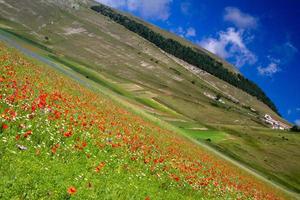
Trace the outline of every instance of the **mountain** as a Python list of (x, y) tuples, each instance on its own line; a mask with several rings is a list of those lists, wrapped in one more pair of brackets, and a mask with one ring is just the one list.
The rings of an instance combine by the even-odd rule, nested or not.
[(150, 28), (138, 22), (118, 13), (106, 6), (102, 5), (98, 5), (96, 6), (92, 6), (91, 9), (103, 15), (108, 17), (114, 21), (122, 25), (129, 30), (137, 34), (155, 45), (159, 48), (168, 53), (188, 63), (213, 75), (238, 88), (241, 89), (249, 94), (254, 96), (269, 106), (273, 110), (277, 113), (277, 109), (274, 104), (264, 93), (257, 85), (244, 77), (240, 74), (237, 74), (231, 71), (224, 67), (222, 62), (219, 62), (213, 57), (206, 52), (198, 48), (194, 48), (194, 49), (175, 40), (164, 36), (162, 34), (155, 32)]
[[(95, 84), (104, 91), (108, 90), (113, 93), (114, 98), (125, 102), (146, 114), (172, 127), (197, 142), (208, 146), (250, 168), (279, 185), (295, 192), (300, 192), (298, 150), (300, 137), (283, 130), (273, 130), (272, 127), (288, 129), (291, 125), (278, 115), (275, 107), (270, 99), (251, 81), (243, 77), (234, 67), (215, 55), (173, 34), (160, 29), (133, 16), (104, 6), (93, 1), (59, 0), (1, 0), (0, 5), (0, 39), (20, 50), (28, 56), (32, 55), (29, 51), (38, 55), (32, 56), (47, 65), (54, 63), (73, 73), (79, 74), (89, 85)], [(145, 37), (149, 33), (160, 39), (156, 41), (154, 37)], [(171, 48), (164, 48), (169, 44)], [(178, 54), (182, 49), (186, 50)]]
[[(64, 50), (64, 56), (80, 61), (87, 60), (86, 64), (97, 70), (101, 69), (107, 71), (110, 75), (114, 75), (121, 79), (127, 79), (137, 81), (144, 75), (147, 70), (152, 71), (148, 68), (156, 67), (166, 72), (161, 73), (170, 76), (178, 76), (174, 70), (161, 66), (166, 64), (177, 70), (178, 63), (173, 59), (161, 52), (161, 50), (154, 47), (152, 43), (146, 41), (142, 38), (131, 34), (133, 33), (115, 24), (111, 27), (111, 22), (103, 23), (108, 20), (103, 20), (104, 17), (91, 12), (89, 8), (94, 3), (90, 2), (84, 3), (86, 10), (76, 10), (77, 7), (67, 1), (59, 4), (64, 7), (69, 6), (70, 12), (76, 12), (77, 17), (65, 16), (60, 10), (54, 9), (54, 13), (48, 13), (46, 9), (48, 5), (44, 2), (40, 5), (32, 8), (30, 4), (36, 4), (35, 2), (27, 4), (27, 2), (22, 3), (16, 2), (20, 8), (24, 8), (29, 7), (29, 9), (21, 9), (17, 16), (10, 16), (10, 12), (13, 15), (14, 11), (2, 10), (3, 19), (9, 24), (11, 21), (18, 22), (20, 27), (17, 28), (17, 32), (24, 34), (33, 40), (38, 42), (58, 53)], [(277, 115), (260, 102), (229, 84), (217, 78), (213, 84), (219, 84), (218, 90), (226, 85), (223, 95), (228, 99), (232, 96), (247, 106), (253, 106), (257, 110), (263, 113), (269, 113), (277, 117)], [(105, 43), (104, 38), (99, 38), (103, 35), (110, 37), (108, 42), (115, 42), (117, 48), (113, 49), (113, 54), (111, 54), (110, 44), (100, 46), (91, 44), (92, 41), (94, 44)], [(168, 83), (163, 77), (158, 79), (162, 87), (167, 87), (172, 88), (173, 84)], [(116, 60), (112, 63), (104, 63), (110, 60), (109, 55), (119, 54), (120, 62)], [(184, 90), (198, 97), (199, 91), (192, 91), (196, 89), (188, 84), (189, 90)], [(43, 13), (37, 21), (33, 23), (31, 20), (38, 16), (39, 12)], [(182, 85), (179, 76), (177, 81), (171, 80), (176, 84)], [(125, 52), (129, 54), (126, 59), (120, 55)], [(79, 42), (75, 44), (70, 41), (78, 39)], [(70, 26), (64, 26), (63, 23), (71, 23)], [(125, 50), (134, 48), (135, 52)], [(161, 59), (162, 63), (156, 63), (155, 61)], [(105, 61), (99, 65), (99, 59)], [(99, 50), (103, 55), (96, 55)], [(125, 73), (132, 77), (124, 76), (122, 73)], [(143, 67), (142, 64), (147, 65), (151, 67)], [(63, 46), (59, 45), (66, 40)], [(121, 63), (125, 66), (116, 66)], [(24, 19), (22, 16), (29, 16)], [(149, 56), (149, 60), (144, 58)], [(154, 87), (150, 83), (149, 87)], [(33, 8), (40, 9), (35, 11)], [(11, 20), (11, 17), (16, 19)], [(150, 63), (145, 62), (150, 60)], [(193, 80), (186, 80), (190, 82)], [(248, 101), (242, 99), (249, 99)], [(156, 85), (154, 88), (158, 88)], [(136, 71), (134, 70), (139, 67)]]

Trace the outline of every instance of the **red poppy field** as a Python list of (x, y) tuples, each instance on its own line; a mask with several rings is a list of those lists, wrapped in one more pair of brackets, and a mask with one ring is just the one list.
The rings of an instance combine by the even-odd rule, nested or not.
[(152, 123), (148, 120), (129, 111), (104, 95), (89, 90), (56, 71), (48, 67), (30, 60), (13, 50), (0, 43), (0, 178), (0, 199), (149, 199), (284, 199), (284, 196), (272, 187), (240, 169), (216, 156), (177, 133), (167, 130)]

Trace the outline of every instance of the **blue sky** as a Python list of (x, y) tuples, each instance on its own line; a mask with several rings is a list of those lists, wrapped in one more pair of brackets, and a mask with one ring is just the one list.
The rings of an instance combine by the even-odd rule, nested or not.
[(168, 30), (201, 46), (220, 56), (236, 66), (244, 75), (258, 84), (275, 103), (283, 117), (291, 122), (300, 125), (300, 67), (298, 63), (300, 52), (300, 1), (296, 0), (255, 0), (249, 1), (227, 0), (186, 0), (182, 1), (176, 0), (98, 0), (98, 1), (113, 7), (129, 12), (146, 20), (166, 30)]

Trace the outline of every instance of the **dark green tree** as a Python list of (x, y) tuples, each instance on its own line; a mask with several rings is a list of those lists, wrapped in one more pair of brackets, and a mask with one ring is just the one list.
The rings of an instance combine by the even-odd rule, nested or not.
[(300, 126), (294, 125), (290, 130), (290, 131), (295, 132), (300, 132)]

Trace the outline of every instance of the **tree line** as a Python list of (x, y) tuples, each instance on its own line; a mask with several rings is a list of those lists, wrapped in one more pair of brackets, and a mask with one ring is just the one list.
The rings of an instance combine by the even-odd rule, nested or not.
[(295, 132), (300, 132), (300, 126), (296, 125), (294, 125), (290, 130), (290, 131)]
[(91, 9), (103, 15), (108, 17), (112, 20), (122, 25), (129, 30), (139, 35), (154, 44), (158, 47), (170, 54), (178, 58), (183, 60), (192, 65), (196, 66), (201, 69), (219, 78), (236, 87), (241, 89), (251, 95), (256, 97), (259, 100), (263, 102), (267, 105), (274, 111), (279, 114), (277, 109), (275, 105), (271, 100), (255, 83), (250, 80), (239, 74), (234, 73), (225, 68), (221, 62), (219, 62), (203, 52), (197, 51), (190, 47), (184, 45), (172, 39), (167, 38), (156, 32), (155, 32), (146, 26), (132, 19), (117, 12), (106, 6), (99, 4), (91, 7)]

